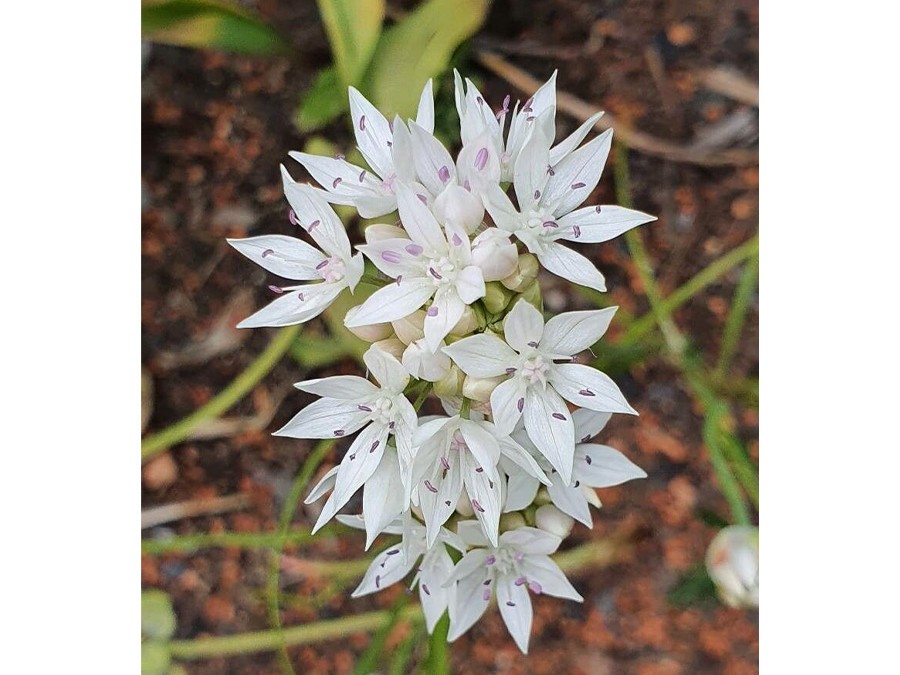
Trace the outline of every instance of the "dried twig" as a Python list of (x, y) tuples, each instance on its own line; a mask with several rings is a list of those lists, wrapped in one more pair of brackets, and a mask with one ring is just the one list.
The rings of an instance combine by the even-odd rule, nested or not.
[(710, 90), (737, 101), (755, 107), (759, 107), (759, 89), (757, 84), (732, 68), (722, 66), (704, 71), (700, 78), (703, 85)]
[[(599, 130), (604, 130), (614, 127), (618, 139), (631, 149), (651, 155), (675, 161), (706, 166), (742, 166), (758, 164), (758, 150), (734, 149), (710, 151), (671, 142), (630, 128), (607, 113), (594, 126)], [(523, 70), (511, 64), (496, 54), (482, 51), (477, 54), (478, 61), (489, 70), (525, 93), (533, 93), (542, 83)], [(557, 109), (567, 113), (581, 121), (585, 121), (597, 111), (597, 106), (586, 102), (564, 91), (557, 91)]]
[(141, 515), (141, 529), (145, 529), (169, 522), (198, 516), (219, 514), (239, 510), (247, 507), (250, 503), (250, 497), (245, 494), (237, 494), (228, 496), (210, 499), (201, 499), (185, 501), (142, 510)]

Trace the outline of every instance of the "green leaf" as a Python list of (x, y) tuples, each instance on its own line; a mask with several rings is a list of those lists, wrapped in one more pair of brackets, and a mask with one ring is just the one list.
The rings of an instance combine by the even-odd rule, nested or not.
[(141, 7), (142, 37), (151, 41), (188, 47), (213, 48), (236, 52), (258, 54), (272, 54), (285, 51), (285, 44), (281, 37), (255, 15), (235, 5), (219, 0), (145, 0)]
[(349, 85), (358, 85), (369, 64), (376, 47), (380, 35), (385, 12), (385, 0), (318, 0), (319, 9), (333, 53), (335, 64), (344, 93)]
[(349, 109), (349, 102), (346, 90), (341, 84), (335, 67), (331, 66), (320, 71), (312, 85), (303, 98), (297, 113), (297, 128), (304, 133), (318, 130)]
[(148, 641), (141, 644), (141, 675), (166, 675), (171, 661), (171, 656), (168, 644), (156, 641)]
[(684, 608), (710, 601), (714, 601), (716, 597), (716, 588), (703, 565), (697, 565), (685, 574), (668, 593), (668, 602), (677, 608)]
[(176, 619), (172, 604), (167, 594), (159, 590), (148, 590), (141, 593), (141, 627), (142, 635), (151, 639), (168, 640), (174, 633), (176, 626)]
[(395, 113), (405, 118), (414, 116), (422, 88), (429, 78), (437, 76), (447, 68), (455, 50), (481, 27), (486, 17), (489, 0), (427, 0), (402, 21), (385, 31), (375, 53), (367, 79), (368, 91), (376, 107), (391, 119)]

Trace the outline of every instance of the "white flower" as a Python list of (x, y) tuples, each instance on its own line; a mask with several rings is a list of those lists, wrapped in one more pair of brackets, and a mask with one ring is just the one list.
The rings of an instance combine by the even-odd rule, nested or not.
[(515, 272), (518, 264), (518, 251), (516, 245), (511, 242), (508, 233), (495, 227), (490, 227), (474, 238), (472, 244), (472, 257), (473, 263), (481, 268), (485, 282), (502, 280)]
[(608, 130), (573, 152), (569, 153), (552, 167), (550, 158), (552, 137), (537, 127), (524, 144), (516, 164), (513, 183), (518, 205), (518, 210), (499, 186), (491, 187), (485, 198), (485, 205), (496, 225), (516, 236), (547, 270), (574, 283), (602, 291), (606, 290), (604, 277), (586, 257), (558, 243), (560, 239), (585, 243), (596, 243), (606, 241), (636, 226), (656, 220), (654, 216), (617, 206), (593, 206), (575, 210), (587, 198), (598, 183), (611, 146), (612, 131)]
[(280, 297), (238, 324), (239, 329), (265, 326), (278, 327), (303, 323), (321, 314), (345, 288), (354, 290), (364, 271), (364, 262), (360, 253), (354, 256), (343, 224), (328, 204), (311, 187), (295, 183), (282, 166), (282, 172), (285, 192), (293, 211), (293, 216), (325, 253), (299, 239), (281, 235), (266, 235), (243, 239), (227, 239), (230, 245), (268, 271), (285, 278), (302, 281), (321, 280), (321, 283), (296, 285), (283, 287), (270, 286)]
[[(446, 545), (462, 553), (466, 550), (466, 544), (455, 534), (442, 527), (437, 538), (437, 545), (428, 547), (425, 528), (417, 522), (407, 513), (404, 518), (396, 520), (383, 531), (390, 534), (402, 534), (402, 544), (389, 547), (375, 558), (360, 583), (350, 596), (355, 598), (381, 590), (399, 581), (408, 575), (421, 557), (411, 588), (418, 584), (419, 594), (429, 633), (433, 632), (435, 625), (446, 609), (450, 592), (443, 586), (453, 571), (453, 562), (446, 550)], [(338, 516), (339, 521), (352, 527), (363, 527), (360, 516)]]
[[(409, 343), (402, 355), (401, 363), (409, 374), (418, 379), (430, 382), (437, 382), (444, 378), (449, 371), (452, 363), (449, 357), (440, 350), (433, 352), (428, 349), (423, 338)], [(439, 346), (444, 346), (442, 341)]]
[(555, 362), (572, 360), (572, 356), (592, 346), (605, 332), (616, 308), (563, 313), (551, 318), (546, 325), (540, 311), (521, 299), (506, 317), (504, 328), (505, 342), (494, 335), (480, 334), (463, 339), (443, 349), (462, 370), (476, 377), (491, 377), (506, 374), (508, 379), (496, 387), (490, 397), (493, 420), (501, 433), (510, 433), (522, 416), (529, 437), (539, 451), (561, 475), (567, 484), (571, 479), (575, 445), (575, 429), (564, 398), (580, 407), (602, 412), (637, 413), (627, 402), (614, 382), (605, 374), (586, 365)]
[(476, 524), (470, 521), (459, 523), (458, 534), (467, 544), (487, 547), (470, 550), (457, 564), (447, 584), (451, 590), (449, 604), (450, 626), (447, 639), (452, 642), (468, 630), (483, 614), (487, 608), (492, 594), (496, 592), (500, 612), (510, 633), (523, 653), (527, 653), (533, 614), (529, 591), (582, 602), (582, 598), (548, 554), (555, 552), (561, 542), (559, 537), (531, 527), (523, 527), (502, 533), (497, 547), (490, 547)]
[(715, 536), (708, 549), (706, 557), (706, 566), (710, 576), (715, 584), (719, 595), (723, 602), (732, 607), (759, 607), (759, 529), (751, 526), (733, 525), (724, 528)]
[(401, 475), (409, 468), (412, 457), (412, 436), (417, 424), (417, 412), (403, 394), (410, 377), (394, 357), (373, 345), (363, 356), (366, 365), (381, 387), (359, 376), (338, 376), (309, 380), (295, 384), (298, 389), (323, 397), (307, 406), (274, 435), (298, 438), (338, 438), (362, 430), (347, 451), (336, 472), (334, 488), (313, 530), (318, 531), (377, 470), (384, 454), (389, 434), (394, 435), (398, 451)]
[[(361, 94), (355, 88), (349, 87), (349, 94), (351, 113), (358, 147), (373, 173), (346, 161), (343, 157), (331, 158), (300, 152), (291, 152), (290, 156), (300, 162), (327, 192), (328, 200), (334, 203), (355, 206), (363, 218), (373, 218), (392, 212), (397, 208), (395, 189), (397, 182), (414, 182), (415, 174), (410, 133), (398, 116), (390, 122)], [(432, 84), (430, 79), (422, 92), (415, 123), (429, 132), (433, 131), (434, 119)]]
[(424, 319), (424, 336), (429, 349), (435, 351), (462, 316), (467, 305), (484, 296), (485, 286), (481, 269), (472, 264), (469, 236), (458, 227), (447, 224), (443, 230), (429, 209), (411, 189), (399, 184), (397, 191), (398, 208), (403, 225), (411, 239), (386, 239), (357, 247), (381, 270), (395, 280), (369, 297), (354, 316), (345, 322), (348, 327), (398, 320), (414, 312), (434, 297)]
[[(608, 446), (586, 443), (606, 425), (612, 414), (579, 409), (572, 414), (576, 438), (581, 440), (575, 447), (571, 481), (565, 481), (559, 473), (547, 466), (541, 466), (546, 470), (551, 482), (547, 489), (553, 504), (563, 512), (591, 528), (593, 524), (588, 504), (599, 508), (601, 503), (593, 489), (615, 486), (630, 480), (646, 477), (646, 473), (617, 450)], [(533, 503), (540, 484), (534, 478), (520, 472), (509, 472), (509, 478), (505, 511), (521, 510)], [(526, 435), (517, 433), (513, 436), (528, 450), (533, 447)], [(543, 465), (543, 458), (537, 457), (538, 464)]]

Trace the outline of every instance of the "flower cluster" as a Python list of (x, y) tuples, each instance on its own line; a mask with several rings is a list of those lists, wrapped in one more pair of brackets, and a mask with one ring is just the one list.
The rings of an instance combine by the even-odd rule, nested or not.
[[(349, 92), (353, 128), (366, 168), (337, 157), (291, 153), (321, 187), (295, 182), (283, 166), (282, 175), (292, 223), (304, 231), (316, 246), (292, 237), (272, 235), (229, 241), (237, 250), (275, 275), (303, 283), (269, 288), (280, 297), (238, 325), (245, 327), (293, 325), (317, 317), (346, 289), (362, 301), (346, 313), (345, 327), (372, 344), (363, 357), (370, 379), (347, 375), (302, 381), (295, 386), (318, 397), (275, 434), (304, 439), (352, 438), (339, 465), (327, 472), (307, 497), (308, 504), (328, 495), (313, 532), (334, 518), (365, 530), (367, 550), (381, 532), (401, 536), (400, 542), (379, 553), (353, 596), (376, 592), (414, 572), (429, 632), (446, 610), (450, 618), (449, 640), (453, 640), (477, 622), (494, 596), (511, 635), (526, 653), (533, 614), (529, 593), (583, 600), (550, 557), (576, 521), (592, 526), (589, 505), (600, 506), (595, 490), (647, 475), (617, 450), (591, 442), (614, 413), (636, 414), (609, 376), (574, 359), (601, 339), (616, 309), (564, 312), (544, 321), (538, 275), (540, 268), (574, 283), (604, 292), (604, 277), (586, 257), (561, 242), (599, 243), (655, 218), (619, 206), (582, 205), (598, 183), (612, 143), (610, 130), (583, 144), (599, 113), (562, 141), (555, 142), (555, 75), (522, 105), (510, 109), (509, 95), (495, 112), (472, 83), (456, 75), (456, 104), (463, 146), (455, 159), (435, 136), (431, 81), (424, 88), (415, 120), (387, 119), (353, 87)], [(330, 204), (352, 205), (367, 220), (398, 214), (365, 228), (365, 243), (354, 246)], [(418, 408), (432, 394), (446, 414), (419, 417)], [(336, 515), (362, 489), (362, 515)]]

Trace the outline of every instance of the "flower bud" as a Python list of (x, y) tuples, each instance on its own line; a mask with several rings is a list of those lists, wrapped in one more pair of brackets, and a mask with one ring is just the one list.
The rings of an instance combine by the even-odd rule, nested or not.
[[(394, 335), (394, 330), (390, 323), (380, 323), (361, 326), (348, 327), (349, 331), (359, 338), (367, 342), (375, 342), (386, 339)], [(357, 312), (361, 305), (357, 305), (346, 311), (346, 319), (348, 320)]]
[(501, 515), (499, 528), (501, 532), (512, 530), (527, 526), (527, 522), (521, 512), (514, 512), (506, 513)]
[(518, 255), (516, 245), (512, 243), (508, 235), (498, 228), (489, 228), (477, 236), (472, 243), (472, 263), (481, 269), (486, 282), (501, 280), (515, 273), (517, 269)]
[(365, 228), (364, 234), (367, 245), (377, 242), (389, 239), (401, 238), (405, 239), (409, 236), (402, 228), (395, 225), (376, 223)]
[(471, 517), (475, 514), (467, 492), (463, 490), (456, 504), (456, 511), (464, 517)]
[(401, 341), (395, 338), (390, 338), (379, 341), (373, 343), (373, 346), (378, 348), (394, 357), (399, 361), (402, 357), (404, 351), (406, 347)]
[(554, 504), (546, 504), (538, 508), (535, 513), (535, 522), (538, 528), (564, 539), (571, 531), (574, 524), (574, 519), (560, 510)]
[(423, 338), (409, 344), (403, 353), (401, 361), (403, 366), (408, 373), (414, 377), (431, 382), (437, 382), (447, 375), (452, 364), (451, 359), (439, 349), (436, 353), (431, 353)]
[(461, 227), (470, 235), (481, 223), (484, 216), (484, 207), (480, 199), (462, 187), (456, 184), (449, 184), (436, 198), (433, 205), (433, 212), (440, 223), (455, 225)]
[(462, 316), (450, 331), (450, 335), (457, 337), (465, 337), (473, 333), (480, 325), (480, 319), (473, 305), (466, 305)]
[(491, 394), (496, 387), (509, 377), (504, 376), (481, 378), (466, 376), (463, 384), (462, 391), (463, 397), (476, 401), (485, 402), (490, 400)]
[(537, 258), (533, 255), (529, 253), (525, 253), (518, 256), (516, 268), (505, 278), (501, 282), (505, 287), (516, 292), (521, 292), (533, 281), (538, 277), (539, 265)]
[(758, 528), (749, 526), (735, 525), (722, 529), (713, 539), (708, 549), (706, 557), (706, 566), (709, 574), (716, 586), (719, 596), (724, 603), (732, 607), (759, 607), (759, 542)]
[(426, 314), (424, 310), (417, 310), (406, 317), (392, 322), (393, 329), (398, 339), (407, 345), (424, 337), (424, 322)]
[(462, 391), (463, 381), (466, 377), (456, 364), (452, 364), (444, 377), (434, 383), (434, 394), (440, 398), (457, 398), (462, 396)]
[(508, 306), (513, 295), (512, 292), (505, 288), (498, 282), (490, 282), (485, 285), (486, 293), (482, 300), (485, 307), (491, 314), (499, 314)]
[(539, 283), (535, 280), (521, 292), (519, 297), (535, 307), (540, 311), (542, 311), (542, 295)]

